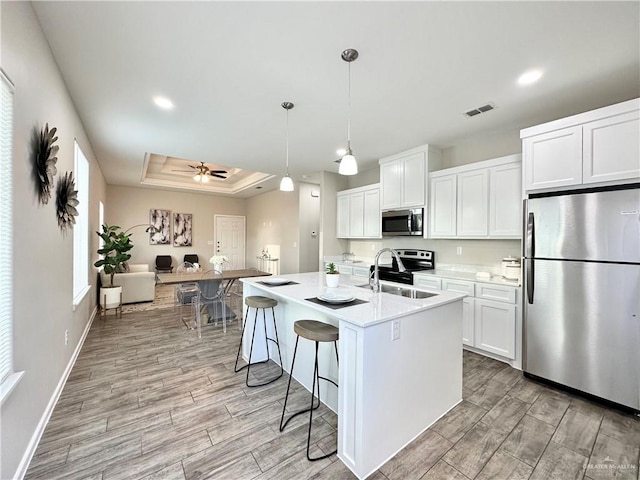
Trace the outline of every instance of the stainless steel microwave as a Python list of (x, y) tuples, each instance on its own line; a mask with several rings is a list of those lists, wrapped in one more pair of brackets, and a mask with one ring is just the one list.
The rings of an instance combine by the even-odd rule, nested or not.
[(421, 236), (423, 233), (423, 209), (410, 209), (386, 211), (382, 212), (382, 236)]

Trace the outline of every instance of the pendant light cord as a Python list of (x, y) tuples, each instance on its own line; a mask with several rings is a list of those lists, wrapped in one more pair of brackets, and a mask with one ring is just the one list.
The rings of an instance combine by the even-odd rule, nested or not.
[(289, 113), (289, 109), (287, 109), (286, 112), (286, 174), (288, 177), (289, 173), (288, 169), (289, 165), (289, 121), (288, 117)]
[(351, 62), (348, 62), (348, 145), (347, 152), (350, 156), (351, 154), (350, 141), (350, 108), (351, 104), (350, 100), (351, 94), (351, 77), (350, 70)]

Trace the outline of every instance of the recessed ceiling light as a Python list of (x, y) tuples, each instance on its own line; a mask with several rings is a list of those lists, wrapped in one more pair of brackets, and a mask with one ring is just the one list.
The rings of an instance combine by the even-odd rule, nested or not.
[(171, 100), (165, 97), (157, 96), (153, 98), (154, 103), (160, 108), (167, 110), (173, 109), (174, 105)]
[(345, 155), (347, 151), (343, 148), (339, 148), (341, 149), (336, 150), (336, 154), (341, 157)]
[(523, 86), (530, 85), (538, 81), (543, 75), (542, 71), (538, 70), (531, 70), (521, 75), (518, 79), (518, 84)]

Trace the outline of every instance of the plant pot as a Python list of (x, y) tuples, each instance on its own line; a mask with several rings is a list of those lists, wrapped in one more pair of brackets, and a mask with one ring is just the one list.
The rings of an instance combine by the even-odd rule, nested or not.
[(108, 309), (115, 308), (121, 305), (122, 293), (122, 286), (115, 286), (113, 287), (100, 287), (100, 305), (102, 309)]
[(338, 274), (331, 274), (327, 273), (326, 275), (325, 273), (327, 287), (332, 288), (338, 287), (339, 283), (339, 279), (340, 275)]

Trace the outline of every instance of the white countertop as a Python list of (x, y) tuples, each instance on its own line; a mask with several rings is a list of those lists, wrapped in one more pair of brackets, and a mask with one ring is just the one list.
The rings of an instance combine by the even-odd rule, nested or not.
[[(444, 291), (435, 296), (425, 299), (413, 299), (387, 293), (373, 293), (370, 288), (363, 288), (355, 286), (366, 284), (361, 277), (340, 274), (340, 286), (335, 289), (327, 289), (325, 282), (325, 272), (310, 272), (297, 274), (281, 275), (277, 278), (285, 278), (299, 283), (295, 284), (276, 286), (268, 286), (260, 283), (261, 277), (240, 279), (242, 282), (264, 291), (270, 296), (278, 297), (301, 304), (308, 308), (361, 327), (365, 327), (418, 312), (435, 308), (445, 304), (461, 300), (465, 295), (452, 292)], [(308, 298), (314, 298), (327, 292), (327, 290), (348, 294), (356, 298), (367, 301), (367, 303), (334, 309), (306, 300)], [(406, 285), (402, 286), (422, 290), (422, 289)]]
[(435, 276), (453, 279), (471, 281), (481, 283), (497, 284), (516, 287), (520, 286), (520, 282), (517, 280), (509, 280), (500, 275), (493, 274), (490, 278), (478, 278), (475, 272), (460, 271), (445, 269), (440, 269), (436, 268), (435, 270), (427, 271), (414, 272), (414, 276), (424, 276), (422, 277)]

